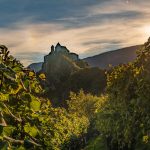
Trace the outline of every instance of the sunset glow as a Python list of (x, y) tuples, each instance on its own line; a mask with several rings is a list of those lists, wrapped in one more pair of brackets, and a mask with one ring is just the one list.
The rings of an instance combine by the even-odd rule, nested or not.
[(145, 37), (149, 37), (150, 35), (150, 26), (146, 26), (142, 29), (144, 29), (144, 32), (143, 30)]
[[(4, 17), (0, 17), (0, 40), (1, 44), (5, 44), (18, 59), (21, 59), (27, 65), (33, 62), (43, 61), (42, 57), (50, 51), (50, 46), (59, 42), (63, 45), (67, 46), (70, 50), (80, 54), (81, 58), (124, 47), (128, 46), (132, 46), (138, 44), (142, 44), (150, 35), (150, 23), (149, 19), (150, 9), (150, 0), (138, 0), (134, 1), (124, 0), (115, 0), (107, 1), (103, 0), (99, 1), (82, 0), (84, 1), (74, 0), (70, 1), (66, 0), (59, 1), (39, 0), (38, 2), (32, 1), (34, 0), (20, 2), (20, 0), (15, 0), (16, 3), (9, 2), (9, 6), (6, 1), (0, 0), (0, 5), (5, 9), (0, 9), (0, 15)], [(3, 7), (3, 5), (8, 6), (9, 7)], [(30, 56), (26, 55), (30, 52)], [(20, 7), (18, 8), (18, 4)]]

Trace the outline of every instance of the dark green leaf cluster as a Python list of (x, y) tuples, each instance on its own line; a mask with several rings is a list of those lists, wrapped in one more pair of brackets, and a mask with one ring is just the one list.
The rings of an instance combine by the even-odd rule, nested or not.
[(34, 72), (24, 68), (23, 65), (12, 56), (9, 53), (8, 49), (2, 45), (0, 48), (0, 149), (16, 149), (20, 150), (27, 149), (52, 149), (56, 150), (69, 148), (71, 146), (71, 142), (77, 139), (87, 132), (89, 121), (84, 115), (80, 117), (74, 113), (68, 113), (66, 109), (60, 108), (53, 108), (51, 105), (50, 100), (43, 98), (44, 92), (40, 84), (40, 80), (45, 80), (45, 75), (41, 73), (38, 77)]
[(96, 127), (101, 133), (101, 135), (107, 142), (107, 148), (114, 150), (146, 150), (150, 149), (150, 91), (150, 39), (141, 48), (137, 53), (138, 53), (137, 59), (133, 63), (129, 63), (125, 65), (121, 65), (113, 69), (112, 73), (108, 74), (107, 89), (107, 99), (104, 106), (100, 108), (97, 116)]

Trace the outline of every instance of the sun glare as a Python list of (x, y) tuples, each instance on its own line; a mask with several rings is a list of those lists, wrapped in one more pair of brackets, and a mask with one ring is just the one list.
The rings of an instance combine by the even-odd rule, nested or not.
[(140, 27), (141, 39), (143, 42), (146, 40), (150, 37), (150, 24), (149, 26), (145, 26), (141, 28)]
[(144, 33), (146, 36), (150, 36), (150, 26), (145, 26), (144, 29)]

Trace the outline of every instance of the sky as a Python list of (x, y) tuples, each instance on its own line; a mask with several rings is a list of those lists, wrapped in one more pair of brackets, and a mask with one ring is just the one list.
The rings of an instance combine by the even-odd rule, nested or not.
[(147, 40), (150, 35), (150, 0), (0, 0), (0, 44), (6, 45), (9, 49), (12, 55), (16, 57), (26, 66), (30, 64), (30, 63), (43, 61), (43, 56), (49, 53), (51, 45), (56, 45), (59, 41), (61, 45), (65, 45), (69, 50), (78, 54), (82, 58), (102, 53), (108, 51), (139, 44), (143, 44)]

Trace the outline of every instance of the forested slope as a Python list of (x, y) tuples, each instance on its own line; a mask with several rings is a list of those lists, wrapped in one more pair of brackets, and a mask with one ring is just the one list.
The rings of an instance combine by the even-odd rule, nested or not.
[(134, 62), (118, 66), (114, 68), (112, 72), (108, 74), (107, 79), (107, 89), (105, 97), (106, 99), (105, 104), (99, 108), (95, 124), (96, 129), (101, 133), (95, 140), (90, 143), (87, 149), (100, 149), (123, 150), (149, 150), (150, 148), (150, 106), (150, 38), (137, 52), (138, 56)]

